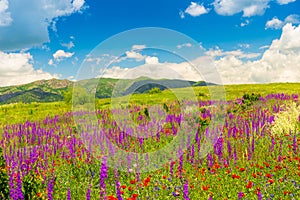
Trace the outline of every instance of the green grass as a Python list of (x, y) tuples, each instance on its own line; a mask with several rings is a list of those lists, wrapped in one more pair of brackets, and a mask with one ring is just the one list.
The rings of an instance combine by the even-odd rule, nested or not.
[[(22, 103), (9, 104), (0, 106), (0, 127), (8, 123), (12, 124), (24, 122), (28, 120), (33, 121), (44, 119), (46, 115), (52, 116), (61, 114), (72, 110), (72, 106), (68, 105), (63, 102), (54, 102), (50, 103), (30, 103), (26, 104)], [(213, 91), (223, 90), (222, 86), (211, 86), (207, 87), (201, 86), (203, 87), (193, 87), (194, 95), (190, 89), (185, 88), (171, 89), (165, 90), (157, 94), (136, 94), (130, 95), (130, 103), (140, 105), (149, 105), (160, 104), (177, 100), (177, 95), (181, 99), (189, 99), (195, 97), (194, 94), (200, 100), (209, 100), (211, 96), (209, 88)], [(300, 83), (274, 83), (270, 84), (254, 84), (232, 85), (224, 85), (226, 100), (231, 100), (242, 97), (246, 93), (250, 94), (255, 93), (264, 96), (271, 93), (300, 94)], [(109, 108), (112, 99), (107, 98), (105, 99), (96, 99), (96, 108)], [(129, 96), (121, 98), (125, 99)]]

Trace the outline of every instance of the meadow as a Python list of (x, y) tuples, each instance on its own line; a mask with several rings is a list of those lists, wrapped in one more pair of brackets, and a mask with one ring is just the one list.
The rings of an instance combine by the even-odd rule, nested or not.
[[(212, 100), (207, 87), (194, 87), (197, 101), (191, 101), (188, 97), (179, 103), (171, 90), (166, 90), (156, 94), (135, 94), (130, 97), (130, 104), (119, 108), (110, 109), (110, 99), (97, 99), (95, 113), (80, 111), (72, 112), (72, 106), (64, 102), (19, 104), (4, 105), (0, 107), (0, 147), (2, 155), (0, 159), (0, 199), (137, 199), (283, 199), (300, 199), (300, 193), (300, 105), (299, 98), (300, 84), (287, 84), (243, 85), (225, 86), (226, 100)], [(176, 89), (178, 93), (185, 94), (185, 88)], [(97, 120), (91, 120), (95, 116)]]

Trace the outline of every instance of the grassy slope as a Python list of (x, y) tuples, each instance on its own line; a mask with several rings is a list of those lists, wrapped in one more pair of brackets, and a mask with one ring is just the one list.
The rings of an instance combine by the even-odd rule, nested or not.
[[(0, 106), (0, 127), (6, 124), (12, 124), (21, 122), (25, 122), (27, 120), (31, 120), (31, 121), (43, 119), (48, 115), (51, 116), (64, 113), (71, 110), (72, 106), (67, 105), (63, 102), (54, 102), (52, 103), (34, 103), (26, 104), (20, 103)], [(300, 94), (300, 83), (276, 83), (272, 84), (266, 84), (232, 85), (224, 86), (226, 93), (226, 100), (230, 100), (241, 97), (246, 93), (258, 93), (263, 96), (272, 93)], [(188, 99), (190, 93), (187, 89), (183, 88), (179, 88), (181, 89), (166, 90), (161, 93), (157, 94), (135, 94), (130, 97), (130, 102), (137, 104), (143, 104), (147, 105), (156, 104), (160, 104), (163, 102), (169, 102), (176, 99), (175, 92), (177, 96), (182, 96)], [(209, 100), (210, 96), (208, 88), (220, 88), (220, 86), (212, 86), (208, 87), (194, 87), (195, 94), (197, 95), (200, 93), (205, 95), (198, 96), (199, 99), (204, 100)], [(110, 99), (98, 99), (96, 105), (97, 108), (103, 108), (108, 107), (110, 103)]]

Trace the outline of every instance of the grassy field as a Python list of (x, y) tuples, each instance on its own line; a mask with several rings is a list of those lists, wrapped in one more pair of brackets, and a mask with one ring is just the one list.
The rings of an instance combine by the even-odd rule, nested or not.
[[(244, 199), (291, 199), (295, 200), (300, 198), (300, 150), (300, 108), (298, 96), (290, 96), (294, 94), (299, 94), (300, 84), (267, 84), (263, 85), (239, 85), (184, 88), (164, 91), (153, 94), (136, 94), (118, 98), (114, 110), (110, 110), (111, 99), (96, 99), (97, 121), (90, 120), (94, 113), (86, 112), (72, 112), (72, 105), (63, 102), (19, 104), (4, 105), (0, 107), (0, 125), (1, 129), (0, 146), (1, 153), (0, 158), (0, 199), (104, 199), (114, 200), (175, 199), (193, 200), (204, 199), (215, 200)], [(198, 109), (182, 112), (176, 97), (182, 97), (178, 100), (190, 100), (195, 97), (194, 101), (184, 101), (191, 106), (201, 101), (205, 106)], [(212, 95), (209, 91), (226, 92), (222, 104), (212, 105)], [(160, 116), (153, 119), (149, 115), (150, 107)], [(240, 99), (246, 94), (250, 95), (242, 100)], [(128, 100), (130, 106), (125, 106)], [(157, 103), (161, 107), (154, 107)]]
[[(63, 102), (55, 102), (51, 103), (30, 103), (26, 104), (22, 103), (18, 103), (5, 105), (0, 105), (0, 127), (8, 123), (12, 124), (24, 122), (28, 120), (31, 121), (36, 121), (44, 118), (48, 115), (53, 116), (62, 114), (72, 110), (72, 106), (67, 104)], [(252, 93), (259, 94), (262, 96), (267, 96), (265, 95), (275, 93), (294, 94), (300, 94), (300, 83), (274, 83), (270, 84), (255, 84), (233, 85), (224, 85), (225, 96), (226, 100), (232, 100), (237, 98), (241, 98), (246, 93), (250, 94)], [(167, 90), (157, 94), (134, 94), (130, 96), (130, 103), (140, 105), (144, 105), (163, 104), (161, 103), (177, 100), (177, 98), (174, 92), (180, 96), (188, 99), (191, 94), (190, 90), (187, 90), (183, 88)], [(194, 93), (196, 97), (200, 100), (209, 100), (211, 97), (210, 92), (208, 88), (212, 88), (213, 92), (217, 88), (223, 92), (223, 87), (217, 86), (211, 86), (207, 87), (201, 86), (203, 87), (193, 87)], [(100, 109), (109, 107), (112, 99), (96, 99), (96, 108)]]

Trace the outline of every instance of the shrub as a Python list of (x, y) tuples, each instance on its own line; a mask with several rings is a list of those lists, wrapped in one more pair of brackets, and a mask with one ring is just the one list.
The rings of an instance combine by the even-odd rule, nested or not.
[(298, 108), (295, 102), (294, 102), (290, 104), (289, 104), (285, 110), (278, 113), (275, 116), (274, 122), (272, 123), (271, 132), (273, 136), (280, 136), (284, 134), (287, 134), (291, 132), (293, 133), (296, 131), (298, 123), (299, 123), (300, 107), (299, 105)]
[(161, 93), (161, 89), (157, 87), (155, 87), (151, 89), (147, 92), (150, 94), (154, 94)]

